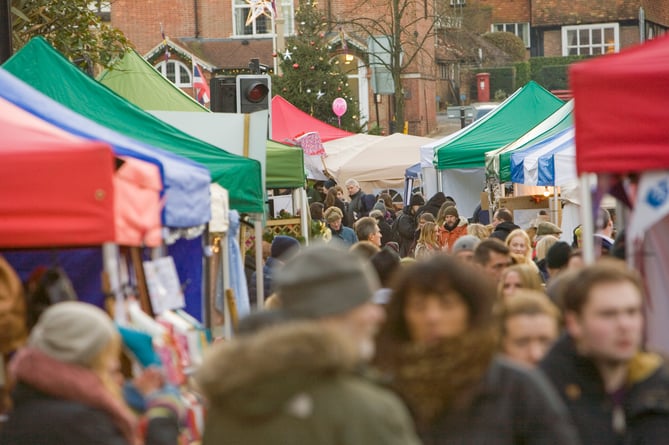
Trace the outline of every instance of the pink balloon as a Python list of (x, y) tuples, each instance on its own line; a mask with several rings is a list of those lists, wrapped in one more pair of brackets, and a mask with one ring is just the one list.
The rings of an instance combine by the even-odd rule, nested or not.
[(340, 117), (347, 112), (347, 104), (344, 98), (335, 98), (332, 104), (332, 109), (334, 113), (337, 117)]

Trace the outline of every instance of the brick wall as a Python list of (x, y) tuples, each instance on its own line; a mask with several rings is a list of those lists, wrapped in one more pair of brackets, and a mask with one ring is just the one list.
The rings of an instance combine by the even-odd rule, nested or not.
[(161, 22), (166, 36), (181, 37), (190, 37), (194, 36), (193, 0), (115, 0), (112, 7), (111, 20), (112, 24), (123, 32), (132, 43), (140, 54), (144, 54), (156, 45), (161, 42)]
[(565, 25), (571, 25), (637, 19), (640, 0), (571, 0), (567, 2), (563, 0), (533, 0), (532, 7), (532, 26)]
[[(562, 51), (561, 30), (557, 29), (544, 32), (544, 56), (549, 57), (562, 56)], [(639, 43), (639, 31), (638, 26), (632, 25), (634, 26), (620, 26), (620, 45), (621, 49), (635, 44)]]
[(669, 0), (642, 0), (641, 2), (645, 12), (647, 20), (661, 25), (669, 27)]
[(492, 7), (492, 23), (513, 23), (530, 22), (530, 17), (529, 0), (475, 0), (471, 2), (472, 6), (479, 5), (488, 6)]

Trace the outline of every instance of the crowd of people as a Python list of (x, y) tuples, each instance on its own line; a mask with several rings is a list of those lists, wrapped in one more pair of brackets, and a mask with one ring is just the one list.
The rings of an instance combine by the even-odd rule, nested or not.
[[(490, 225), (463, 218), (453, 198), (440, 193), (427, 199), (414, 194), (403, 209), (395, 209), (389, 196), (366, 195), (353, 178), (342, 187), (332, 184), (318, 192), (323, 201), (312, 202), (312, 218), (320, 217), (332, 234), (305, 247), (287, 235), (274, 236), (264, 265), (266, 304), (238, 322), (233, 338), (212, 343), (192, 383), (207, 401), (202, 444), (405, 444), (409, 445), (550, 444), (596, 445), (662, 444), (669, 435), (669, 369), (664, 357), (643, 348), (644, 290), (638, 275), (617, 258), (612, 218), (601, 208), (596, 237), (601, 240), (596, 264), (585, 266), (580, 258), (578, 232), (572, 245), (558, 239), (561, 230), (541, 213), (528, 229), (515, 225), (510, 209), (496, 209)], [(119, 374), (119, 352), (125, 341), (105, 311), (76, 301), (48, 301), (28, 324), (20, 284), (5, 263), (0, 262), (0, 301), (15, 305), (11, 318), (0, 319), (3, 358), (8, 362), (3, 388), (13, 387), (4, 397), (0, 444), (177, 444), (183, 415), (159, 376), (148, 369), (129, 382)], [(132, 409), (130, 393), (139, 396), (141, 409)]]

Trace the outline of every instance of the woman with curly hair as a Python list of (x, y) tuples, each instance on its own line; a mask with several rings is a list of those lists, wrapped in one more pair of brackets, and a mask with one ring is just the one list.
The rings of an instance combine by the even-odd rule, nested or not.
[(378, 337), (377, 367), (390, 376), (391, 386), (404, 400), (413, 416), (419, 434), (425, 445), (450, 444), (473, 445), (492, 443), (498, 445), (579, 443), (576, 431), (563, 404), (544, 376), (536, 371), (519, 367), (497, 356), (497, 342), (492, 310), (495, 294), (494, 286), (474, 267), (444, 255), (417, 262), (402, 270), (387, 308), (387, 320)]

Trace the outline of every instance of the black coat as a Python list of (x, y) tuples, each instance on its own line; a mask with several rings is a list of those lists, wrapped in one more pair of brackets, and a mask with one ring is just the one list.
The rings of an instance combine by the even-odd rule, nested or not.
[(468, 408), (459, 410), (452, 410), (442, 415), (427, 429), (419, 432), (424, 445), (549, 445), (578, 445), (579, 441), (574, 425), (570, 420), (565, 407), (545, 377), (539, 372), (522, 368), (502, 358), (495, 358), (485, 375), (481, 386)]
[(591, 360), (578, 354), (574, 344), (570, 337), (564, 336), (551, 349), (540, 365), (554, 385), (565, 402), (578, 429), (583, 445), (630, 445), (634, 444), (657, 445), (669, 443), (669, 374), (666, 365), (660, 357), (654, 354), (641, 353), (632, 360), (628, 386), (624, 392), (622, 404), (626, 427), (625, 432), (617, 434), (613, 429), (613, 405), (610, 395), (606, 393), (604, 384), (597, 369)]
[[(24, 383), (18, 383), (13, 392), (14, 409), (10, 413), (8, 421), (0, 428), (0, 445), (130, 445), (113, 421), (110, 414), (102, 410), (90, 407), (80, 402), (52, 397)], [(173, 416), (152, 418), (147, 424), (144, 445), (177, 445), (179, 433), (178, 420)]]
[(10, 414), (9, 419), (0, 431), (0, 444), (7, 445), (128, 445), (126, 438), (114, 424), (110, 415), (104, 411), (87, 406), (80, 402), (55, 398), (45, 394), (27, 385), (19, 383), (14, 392), (14, 409)]
[(508, 236), (512, 231), (520, 228), (520, 227), (511, 222), (503, 221), (497, 225), (492, 233), (491, 232), (490, 238), (495, 238), (499, 239), (504, 242)]

